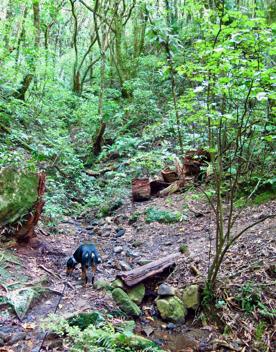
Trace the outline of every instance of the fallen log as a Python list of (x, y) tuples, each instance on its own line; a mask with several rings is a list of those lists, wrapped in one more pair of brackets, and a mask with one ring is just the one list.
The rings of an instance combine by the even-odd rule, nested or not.
[(163, 272), (167, 269), (171, 267), (176, 264), (176, 261), (180, 255), (179, 253), (175, 253), (168, 256), (158, 259), (140, 267), (134, 269), (126, 272), (121, 272), (116, 276), (121, 279), (126, 285), (130, 287), (135, 285), (147, 279), (155, 276)]
[(166, 183), (170, 183), (169, 184), (174, 182), (178, 180), (179, 179), (179, 175), (178, 174), (175, 170), (171, 170), (170, 168), (167, 168), (161, 171), (161, 173), (163, 178)]
[(184, 179), (176, 181), (175, 182), (171, 184), (166, 188), (160, 191), (160, 196), (163, 197), (177, 192), (182, 189), (185, 186), (186, 180)]
[(142, 201), (149, 200), (151, 196), (151, 190), (150, 183), (148, 178), (144, 178), (146, 179), (136, 179), (132, 180), (132, 195), (133, 201), (138, 201), (136, 202)]
[(160, 191), (161, 191), (169, 186), (170, 184), (166, 182), (159, 179), (153, 179), (155, 180), (151, 180), (150, 183), (151, 195), (158, 195)]

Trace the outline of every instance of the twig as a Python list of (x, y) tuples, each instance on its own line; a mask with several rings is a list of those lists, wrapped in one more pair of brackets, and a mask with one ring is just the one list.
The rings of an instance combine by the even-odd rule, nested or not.
[(61, 279), (61, 276), (60, 275), (53, 272), (49, 269), (48, 269), (42, 265), (37, 266), (40, 268), (41, 268), (48, 273), (57, 278)]

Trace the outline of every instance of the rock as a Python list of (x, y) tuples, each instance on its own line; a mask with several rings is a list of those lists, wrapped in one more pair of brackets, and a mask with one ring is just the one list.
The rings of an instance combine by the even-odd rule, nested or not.
[(166, 327), (168, 330), (172, 330), (176, 328), (176, 324), (175, 324), (171, 322), (169, 323), (168, 323)]
[(187, 313), (186, 309), (183, 303), (179, 298), (174, 296), (175, 297), (170, 297), (159, 299), (156, 302), (158, 310), (162, 318), (162, 319), (176, 322), (180, 321), (184, 319)]
[(151, 260), (143, 258), (141, 258), (137, 263), (142, 266), (143, 265), (145, 265), (151, 262)]
[(119, 261), (119, 263), (121, 267), (122, 270), (124, 271), (128, 271), (132, 269), (131, 267), (127, 262), (123, 261)]
[(117, 254), (122, 252), (123, 251), (123, 247), (121, 246), (116, 246), (116, 248), (115, 246), (113, 250), (114, 252), (115, 253)]
[(174, 296), (176, 293), (176, 289), (173, 287), (169, 285), (165, 284), (161, 284), (158, 289), (158, 295), (161, 296)]
[(63, 340), (61, 339), (57, 339), (55, 340), (50, 342), (49, 346), (48, 344), (48, 349), (50, 350), (54, 350), (58, 349), (63, 350)]
[(10, 340), (9, 339), (9, 344), (12, 345), (19, 341), (27, 339), (26, 338), (27, 334), (24, 332), (19, 332), (14, 334), (13, 334)]
[(124, 312), (128, 315), (132, 316), (137, 317), (141, 314), (141, 311), (139, 307), (133, 302), (131, 300), (127, 294), (128, 293), (124, 292), (121, 288), (115, 288), (112, 292), (112, 296), (115, 301), (123, 312)]
[(131, 257), (136, 258), (141, 256), (140, 252), (136, 251), (127, 250), (127, 256)]
[[(6, 342), (10, 339), (12, 335), (9, 333), (1, 332), (0, 330), (0, 339), (4, 341), (5, 342)], [(2, 327), (1, 328), (2, 330)]]
[(163, 244), (166, 246), (169, 246), (173, 244), (173, 242), (171, 241), (167, 241)]
[(143, 245), (143, 242), (138, 240), (137, 240), (133, 242), (132, 246), (135, 248), (136, 248)]
[(112, 287), (109, 281), (105, 280), (97, 280), (94, 285), (94, 286), (96, 289), (100, 289), (111, 290), (112, 288)]
[(121, 228), (117, 228), (116, 231), (115, 237), (121, 237), (125, 234), (125, 230)]
[(128, 295), (131, 300), (137, 304), (141, 304), (142, 301), (144, 297), (145, 293), (145, 287), (143, 283), (140, 283), (132, 288), (128, 291)]
[(119, 279), (114, 280), (111, 284), (111, 287), (115, 289), (116, 288), (124, 288), (124, 283)]
[(149, 337), (154, 331), (154, 329), (150, 326), (145, 326), (144, 328), (143, 326), (143, 331), (144, 331), (147, 337)]
[(0, 347), (3, 347), (4, 345), (5, 344), (3, 339), (1, 337), (0, 340)]
[(197, 309), (199, 305), (199, 286), (197, 285), (190, 285), (183, 290), (182, 298), (183, 304), (184, 302), (185, 307), (193, 309)]

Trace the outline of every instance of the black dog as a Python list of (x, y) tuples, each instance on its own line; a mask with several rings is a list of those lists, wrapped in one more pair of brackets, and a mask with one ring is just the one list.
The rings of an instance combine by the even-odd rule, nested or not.
[(93, 244), (84, 244), (80, 246), (79, 247), (72, 256), (68, 259), (67, 264), (67, 272), (66, 270), (67, 275), (71, 274), (75, 268), (78, 264), (81, 264), (82, 274), (82, 278), (84, 281), (85, 286), (88, 282), (87, 271), (90, 266), (92, 269), (92, 284), (94, 284), (94, 278), (96, 271), (98, 263), (99, 265), (102, 261), (101, 258), (96, 248)]

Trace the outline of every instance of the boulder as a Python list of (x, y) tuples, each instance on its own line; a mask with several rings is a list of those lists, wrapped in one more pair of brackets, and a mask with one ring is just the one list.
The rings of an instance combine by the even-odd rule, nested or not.
[(128, 293), (129, 298), (134, 302), (137, 304), (141, 304), (142, 301), (144, 297), (145, 293), (145, 287), (143, 283), (141, 283), (130, 289), (130, 291)]
[(182, 299), (183, 302), (186, 308), (197, 309), (199, 305), (199, 286), (197, 285), (190, 285), (183, 290)]
[(173, 287), (169, 285), (163, 283), (163, 284), (160, 285), (158, 289), (158, 295), (161, 296), (174, 296), (176, 293), (176, 289)]
[(111, 284), (111, 287), (115, 289), (116, 288), (124, 288), (124, 283), (119, 279), (114, 280)]
[(180, 321), (184, 319), (187, 313), (187, 311), (182, 301), (177, 297), (173, 296), (173, 297), (162, 298), (157, 300), (156, 302), (157, 308), (162, 318), (162, 319), (176, 322)]
[(127, 294), (128, 293), (124, 292), (121, 288), (115, 288), (112, 292), (112, 296), (114, 300), (123, 312), (124, 312), (128, 315), (135, 317), (138, 317), (141, 313), (141, 311), (139, 307), (133, 302), (131, 300)]

